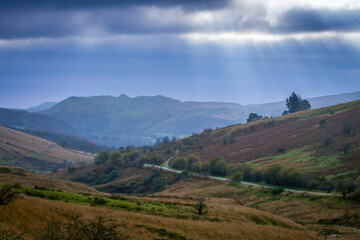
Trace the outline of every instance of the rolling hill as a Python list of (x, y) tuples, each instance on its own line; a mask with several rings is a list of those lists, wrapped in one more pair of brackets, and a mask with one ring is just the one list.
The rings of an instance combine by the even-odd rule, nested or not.
[[(224, 157), (228, 163), (237, 165), (246, 163), (251, 165), (256, 169), (260, 171), (266, 168), (276, 165), (300, 170), (317, 178), (349, 178), (356, 179), (360, 173), (360, 138), (359, 134), (360, 128), (360, 100), (324, 108), (299, 112), (279, 117), (256, 121), (244, 124), (234, 125), (214, 130), (207, 130), (201, 133), (179, 140), (176, 147), (181, 150), (180, 156), (197, 155), (202, 162), (208, 162), (216, 156)], [(173, 151), (174, 146), (170, 146), (170, 149), (162, 149), (168, 152)]]
[(32, 107), (25, 109), (26, 111), (31, 112), (37, 112), (49, 109), (58, 103), (59, 102), (45, 102), (37, 106)]
[[(269, 116), (279, 116), (285, 109), (285, 102), (281, 102), (262, 104), (243, 105), (232, 103), (206, 102), (183, 102), (163, 96), (147, 97), (139, 97), (131, 98), (125, 95), (117, 97), (107, 96), (83, 97), (71, 97), (58, 103), (50, 109), (39, 112), (61, 120), (73, 126), (79, 134), (96, 142), (112, 146), (131, 145), (142, 145), (154, 143), (157, 138), (161, 138), (165, 136), (172, 136), (183, 137), (192, 133), (197, 132), (209, 127), (214, 128), (245, 122), (250, 112), (255, 112), (262, 115)], [(314, 108), (323, 107), (360, 99), (360, 92), (344, 94), (313, 98), (307, 98)]]
[(63, 148), (53, 142), (8, 128), (0, 127), (0, 165), (11, 166), (18, 166), (27, 169), (41, 172), (45, 172), (83, 162), (89, 162), (93, 161), (93, 155), (78, 151), (66, 149)]
[(2, 126), (20, 129), (29, 129), (33, 130), (42, 131), (56, 132), (66, 134), (72, 134), (76, 133), (75, 129), (67, 123), (52, 117), (45, 115), (33, 113), (30, 113), (26, 111), (19, 111), (2, 108), (0, 108), (0, 126)]

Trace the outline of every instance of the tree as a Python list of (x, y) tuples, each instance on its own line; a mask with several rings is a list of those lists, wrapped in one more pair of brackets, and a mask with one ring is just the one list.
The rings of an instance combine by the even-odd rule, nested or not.
[(195, 166), (196, 164), (199, 160), (200, 159), (196, 156), (194, 155), (190, 155), (192, 156), (189, 156), (186, 162), (186, 170), (193, 172), (195, 170)]
[(206, 209), (206, 205), (204, 199), (202, 198), (200, 198), (198, 204), (195, 205), (195, 208), (200, 216), (201, 215), (204, 213), (204, 209)]
[(178, 169), (185, 169), (186, 165), (186, 162), (184, 158), (183, 157), (180, 157), (176, 158), (170, 162), (171, 167)]
[(347, 194), (348, 194), (352, 192), (356, 189), (356, 184), (351, 180), (339, 180), (335, 182), (335, 186), (336, 192), (337, 192), (341, 193), (343, 198), (345, 198)]
[(102, 164), (109, 160), (110, 155), (107, 151), (103, 151), (99, 153), (94, 159), (95, 164), (98, 165)]
[(255, 113), (250, 113), (248, 118), (247, 121), (248, 122), (256, 121), (258, 120), (262, 120), (263, 118), (263, 116), (261, 115), (259, 115)]
[(220, 176), (224, 176), (226, 175), (227, 163), (222, 157), (216, 156), (218, 157), (213, 158), (210, 162), (209, 167), (210, 173), (216, 175)]
[(122, 156), (120, 151), (116, 151), (110, 154), (110, 159), (112, 163), (117, 163), (121, 161), (122, 161)]
[(294, 92), (293, 92), (290, 97), (286, 99), (286, 105), (288, 109), (288, 111), (284, 111), (283, 115), (290, 113), (298, 112), (299, 111), (306, 110), (311, 108), (309, 101), (300, 99), (302, 98), (298, 95)]
[(243, 173), (242, 171), (238, 171), (234, 173), (233, 173), (230, 178), (233, 182), (240, 183), (243, 178)]

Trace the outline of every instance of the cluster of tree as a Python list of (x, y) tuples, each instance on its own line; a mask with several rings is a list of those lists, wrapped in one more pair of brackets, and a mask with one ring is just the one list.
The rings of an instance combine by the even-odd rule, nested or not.
[(356, 182), (351, 179), (341, 179), (327, 180), (323, 181), (319, 187), (319, 189), (325, 191), (330, 192), (335, 191), (339, 193), (344, 197), (345, 197), (349, 194), (355, 192), (356, 189), (357, 191), (355, 197), (358, 201), (360, 198), (360, 188), (357, 190), (357, 186), (358, 187), (360, 187), (360, 178), (360, 176)]
[(65, 148), (69, 148), (82, 151), (93, 153), (97, 153), (103, 150), (109, 151), (113, 151), (116, 149), (115, 148), (107, 146), (102, 145), (98, 145), (84, 138), (80, 137), (63, 134), (53, 132), (45, 131), (39, 131), (28, 129), (16, 129), (16, 130), (24, 132), (31, 135), (46, 139), (50, 141), (52, 141)]
[(293, 92), (290, 97), (286, 99), (286, 107), (289, 109), (285, 111), (284, 110), (283, 115), (309, 109), (311, 108), (309, 101), (301, 99), (300, 95), (298, 95), (294, 92)]
[(250, 113), (248, 118), (247, 121), (248, 122), (256, 121), (259, 120), (272, 118), (272, 116), (265, 116), (259, 115), (256, 113)]
[(170, 162), (170, 166), (174, 168), (203, 174), (210, 174), (218, 176), (230, 176), (236, 172), (240, 170), (236, 165), (232, 164), (228, 164), (224, 158), (220, 157), (219, 156), (212, 159), (209, 163), (205, 162), (201, 162), (197, 156), (192, 155), (187, 158), (181, 157), (176, 158)]
[(113, 164), (122, 163), (130, 163), (135, 166), (140, 167), (145, 163), (153, 164), (157, 164), (158, 165), (163, 163), (164, 161), (164, 156), (160, 153), (152, 155), (146, 155), (139, 151), (140, 150), (136, 150), (131, 152), (117, 151), (110, 153), (106, 151), (103, 151), (96, 155), (94, 159), (94, 164), (99, 165), (109, 161)]
[(166, 146), (170, 144), (172, 144), (176, 142), (176, 138), (174, 135), (171, 140), (168, 136), (166, 136), (161, 139), (157, 138), (159, 139), (156, 139), (155, 144), (155, 146)]

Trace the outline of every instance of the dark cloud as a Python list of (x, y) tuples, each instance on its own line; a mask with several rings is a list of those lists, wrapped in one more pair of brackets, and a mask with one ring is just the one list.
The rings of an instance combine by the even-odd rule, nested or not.
[(100, 8), (119, 7), (149, 6), (165, 7), (182, 6), (188, 10), (205, 9), (213, 9), (220, 8), (224, 7), (228, 5), (229, 0), (2, 0), (0, 3), (0, 9), (11, 9), (18, 8), (28, 9), (39, 8), (74, 9)]
[[(123, 1), (105, 0), (101, 1), (89, 0), (60, 0), (56, 1), (24, 0), (0, 0), (0, 39), (19, 39), (44, 37), (48, 38), (90, 36), (107, 36), (119, 34), (134, 35), (193, 33), (204, 32), (208, 33), (225, 32), (260, 32), (269, 34), (276, 33), (320, 32), (325, 31), (358, 31), (360, 27), (360, 9), (341, 8), (337, 9), (313, 8), (302, 8), (296, 7), (286, 11), (276, 19), (277, 25), (270, 24), (269, 20), (273, 17), (265, 5), (245, 2), (237, 5), (229, 0), (224, 1), (216, 0), (151, 0)], [(200, 11), (206, 9), (215, 11)]]
[(310, 32), (333, 31), (352, 31), (360, 29), (360, 9), (338, 9), (334, 10), (330, 9), (324, 9), (302, 8), (295, 7), (284, 13), (278, 20), (279, 24), (276, 28), (277, 31), (284, 32)]

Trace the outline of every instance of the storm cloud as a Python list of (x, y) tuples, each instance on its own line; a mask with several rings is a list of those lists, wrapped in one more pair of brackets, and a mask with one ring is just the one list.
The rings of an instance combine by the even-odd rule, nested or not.
[(295, 33), (312, 33), (329, 31), (338, 32), (357, 32), (360, 28), (360, 7), (342, 7), (334, 9), (323, 6), (287, 6), (286, 4), (274, 6), (265, 1), (234, 0), (230, 1), (204, 1), (200, 0), (186, 1), (175, 0), (171, 1), (166, 0), (154, 1), (113, 1), (109, 0), (101, 1), (72, 1), (68, 0), (62, 1), (28, 1), (14, 0), (14, 1), (0, 1), (0, 39), (44, 38), (109, 36), (114, 35), (169, 34), (180, 35), (196, 33), (207, 34), (216, 34), (225, 32), (240, 33), (282, 34)]

